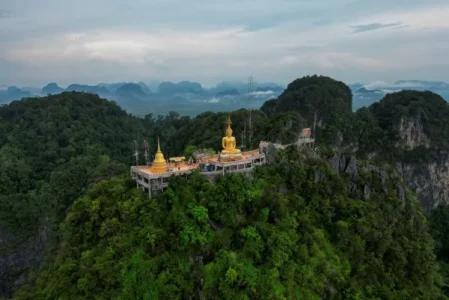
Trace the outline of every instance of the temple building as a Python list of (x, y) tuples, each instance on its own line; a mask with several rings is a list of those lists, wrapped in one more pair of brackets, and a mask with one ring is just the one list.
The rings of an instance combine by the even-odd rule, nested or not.
[(265, 154), (259, 148), (251, 151), (243, 152), (236, 147), (237, 143), (231, 127), (232, 122), (229, 116), (227, 122), (226, 134), (222, 139), (222, 149), (220, 153), (211, 155), (203, 153), (196, 155), (194, 162), (186, 163), (184, 157), (170, 158), (166, 161), (160, 147), (159, 138), (158, 141), (157, 150), (154, 161), (151, 166), (131, 166), (131, 177), (136, 183), (137, 187), (147, 192), (150, 197), (161, 192), (168, 187), (169, 176), (187, 175), (194, 170), (198, 170), (213, 182), (216, 176), (228, 173), (251, 173), (254, 167), (265, 164), (266, 162)]
[(148, 193), (150, 197), (160, 193), (168, 187), (169, 177), (189, 174), (194, 170), (198, 170), (211, 181), (215, 180), (216, 176), (223, 175), (230, 173), (239, 173), (248, 174), (252, 172), (253, 168), (267, 163), (266, 155), (269, 144), (277, 149), (284, 149), (290, 145), (314, 147), (315, 139), (311, 136), (311, 132), (310, 128), (304, 128), (296, 142), (287, 145), (283, 144), (270, 143), (261, 141), (258, 149), (244, 152), (237, 148), (237, 141), (233, 135), (231, 118), (227, 117), (227, 124), (226, 133), (222, 140), (222, 150), (218, 154), (198, 153), (194, 156), (194, 161), (185, 162), (185, 157), (172, 157), (166, 160), (160, 148), (159, 137), (157, 144), (157, 151), (153, 163), (149, 166), (141, 166), (137, 165), (131, 167), (131, 177), (136, 183), (137, 187)]

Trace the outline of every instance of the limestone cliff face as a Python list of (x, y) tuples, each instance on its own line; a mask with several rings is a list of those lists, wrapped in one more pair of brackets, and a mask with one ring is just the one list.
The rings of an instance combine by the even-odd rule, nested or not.
[[(389, 190), (393, 189), (399, 198), (404, 202), (406, 197), (406, 191), (407, 187), (405, 182), (398, 176), (396, 172), (392, 172), (393, 168), (388, 165), (382, 168), (368, 162), (364, 162), (358, 161), (354, 155), (344, 155), (335, 153), (325, 161), (335, 173), (350, 177), (353, 183), (350, 189), (356, 194), (363, 199), (368, 200), (375, 194), (381, 193), (388, 194)], [(268, 164), (276, 163), (278, 151), (284, 148), (277, 144), (267, 143), (263, 143), (260, 149), (266, 156)], [(323, 159), (315, 150), (307, 147), (302, 147), (303, 158), (307, 158)], [(320, 181), (326, 178), (326, 174), (321, 168), (316, 168), (314, 176), (315, 181)], [(378, 184), (373, 185), (373, 178), (377, 178)]]
[[(376, 146), (378, 149), (370, 148), (379, 157), (390, 157), (389, 161), (396, 169), (407, 185), (418, 197), (426, 213), (428, 213), (440, 204), (445, 203), (449, 204), (449, 106), (447, 102), (438, 95), (431, 92), (409, 91), (403, 91), (395, 93), (388, 94), (380, 101), (370, 106), (369, 110), (374, 121), (366, 127), (378, 133), (367, 138), (367, 144), (381, 140)], [(363, 145), (364, 141), (358, 142)]]
[(399, 134), (400, 139), (397, 143), (396, 146), (403, 148), (403, 149), (412, 150), (420, 146), (427, 148), (429, 148), (431, 143), (429, 137), (425, 134), (423, 121), (421, 117), (412, 117), (402, 116), (399, 121), (397, 127)]
[[(12, 233), (8, 230), (0, 227), (0, 298), (10, 296), (11, 293), (26, 282), (29, 269), (38, 267), (43, 257), (48, 239), (48, 235), (50, 231), (50, 223), (48, 218), (45, 218), (39, 227), (36, 235), (21, 241)], [(9, 248), (14, 247), (14, 249)]]
[[(382, 168), (380, 168), (367, 162), (361, 162), (356, 160), (355, 156), (351, 155), (352, 156), (339, 155), (335, 154), (326, 162), (328, 162), (333, 171), (339, 174), (348, 174), (354, 183), (351, 189), (361, 191), (360, 196), (367, 200), (369, 200), (373, 193), (381, 193), (388, 194), (389, 187), (393, 189), (401, 200), (404, 201), (405, 199), (406, 188), (403, 183), (398, 177)], [(361, 178), (374, 178), (374, 177), (379, 179), (380, 184), (376, 187)], [(315, 180), (320, 180), (321, 175), (318, 169), (315, 174)]]
[(449, 152), (445, 151), (438, 151), (431, 149), (432, 143), (425, 130), (425, 126), (421, 114), (414, 117), (408, 117), (404, 116), (397, 122), (396, 130), (398, 131), (400, 140), (396, 144), (396, 146), (406, 151), (415, 149), (418, 147), (423, 147), (429, 149), (422, 153), (433, 153), (432, 158), (421, 161), (418, 158), (414, 160), (405, 162), (397, 160), (396, 167), (405, 182), (412, 191), (416, 193), (426, 213), (428, 213), (439, 205), (444, 203), (449, 204)]
[(436, 161), (421, 163), (405, 163), (401, 162), (397, 163), (397, 169), (410, 189), (416, 193), (426, 213), (428, 213), (440, 204), (449, 204), (449, 152), (440, 153)]

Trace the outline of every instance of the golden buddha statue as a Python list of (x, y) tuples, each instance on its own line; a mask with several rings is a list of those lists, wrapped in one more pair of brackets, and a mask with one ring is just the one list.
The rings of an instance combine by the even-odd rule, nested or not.
[(152, 173), (163, 173), (168, 172), (167, 162), (166, 162), (163, 154), (160, 149), (159, 137), (158, 140), (158, 146), (154, 161), (150, 169)]
[(231, 121), (230, 117), (228, 117), (227, 122), (226, 136), (222, 138), (222, 145), (223, 151), (222, 149), (221, 154), (225, 155), (229, 155), (232, 156), (236, 154), (240, 154), (242, 150), (237, 149), (236, 146), (236, 140), (234, 136), (232, 136)]

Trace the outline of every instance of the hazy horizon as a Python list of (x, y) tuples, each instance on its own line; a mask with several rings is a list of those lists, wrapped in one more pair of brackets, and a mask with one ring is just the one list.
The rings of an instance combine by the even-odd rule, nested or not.
[[(72, 85), (84, 85), (88, 86), (109, 85), (124, 83), (143, 83), (148, 87), (153, 89), (161, 83), (166, 82), (178, 83), (183, 82), (199, 83), (204, 89), (211, 89), (216, 87), (221, 83), (225, 83), (234, 84), (246, 84), (246, 81), (242, 80), (224, 80), (209, 84), (205, 84), (201, 82), (187, 79), (182, 80), (177, 80), (173, 81), (167, 80), (148, 80), (130, 81), (128, 80), (112, 82), (70, 82), (65, 84), (55, 81), (48, 82), (40, 86), (38, 85), (19, 85), (15, 84), (11, 85), (7, 85), (0, 83), (0, 89), (13, 86), (20, 88), (42, 88), (49, 84), (56, 83), (61, 88), (65, 89)], [(387, 88), (400, 89), (405, 89), (409, 88), (413, 89), (420, 86), (417, 83), (413, 84), (412, 81), (421, 81), (430, 83), (433, 82), (443, 82), (449, 85), (449, 83), (442, 80), (425, 80), (405, 78), (399, 78), (395, 80), (389, 81), (376, 80), (371, 82), (362, 82), (358, 81), (352, 82), (343, 82), (348, 85), (354, 85), (361, 84), (365, 89), (371, 90)], [(299, 78), (298, 77), (285, 84), (277, 82), (273, 80), (264, 81), (262, 82), (255, 80), (255, 84), (267, 85), (268, 84), (277, 85), (286, 88), (289, 83)], [(321, 76), (325, 76), (327, 75), (313, 74), (307, 74), (306, 76), (312, 76), (316, 75)]]

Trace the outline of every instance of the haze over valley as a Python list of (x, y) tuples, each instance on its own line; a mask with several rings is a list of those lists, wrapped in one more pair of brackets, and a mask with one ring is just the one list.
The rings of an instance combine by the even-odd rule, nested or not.
[(210, 88), (204, 88), (200, 83), (185, 81), (175, 83), (166, 82), (146, 84), (142, 82), (134, 83), (116, 83), (110, 84), (102, 83), (95, 85), (73, 84), (63, 88), (56, 83), (50, 83), (41, 88), (18, 88), (14, 86), (0, 88), (0, 103), (6, 104), (13, 100), (18, 100), (24, 97), (41, 96), (60, 93), (64, 91), (74, 91), (94, 93), (103, 98), (116, 101), (123, 108), (134, 115), (141, 116), (151, 113), (155, 115), (166, 115), (170, 111), (176, 111), (183, 115), (193, 116), (206, 111), (230, 111), (242, 108), (260, 108), (264, 101), (276, 97), (282, 93), (284, 87), (274, 83), (254, 83), (250, 101), (248, 83), (242, 82), (221, 82)]
[[(64, 88), (53, 82), (41, 87), (23, 87), (0, 85), (0, 104), (6, 104), (12, 101), (28, 97), (41, 96), (60, 93), (66, 91), (77, 91), (97, 94), (101, 97), (117, 102), (122, 108), (137, 116), (143, 116), (150, 113), (154, 115), (165, 115), (174, 110), (182, 115), (194, 116), (205, 111), (231, 111), (243, 108), (259, 109), (266, 100), (277, 98), (285, 90), (285, 86), (275, 83), (260, 83), (254, 82), (250, 98), (248, 83), (236, 81), (221, 82), (210, 88), (203, 87), (199, 82), (183, 81), (175, 83), (171, 82), (161, 82), (153, 81), (147, 84), (141, 81), (136, 83), (129, 82), (115, 83), (102, 83), (94, 85), (78, 84), (71, 84)], [(440, 95), (448, 102), (449, 96), (449, 84), (441, 81), (407, 80), (401, 80), (391, 83), (387, 83), (383, 81), (377, 81), (366, 84), (359, 83), (349, 84), (353, 94), (353, 110), (369, 105), (383, 98), (386, 94), (406, 90), (432, 91)]]

